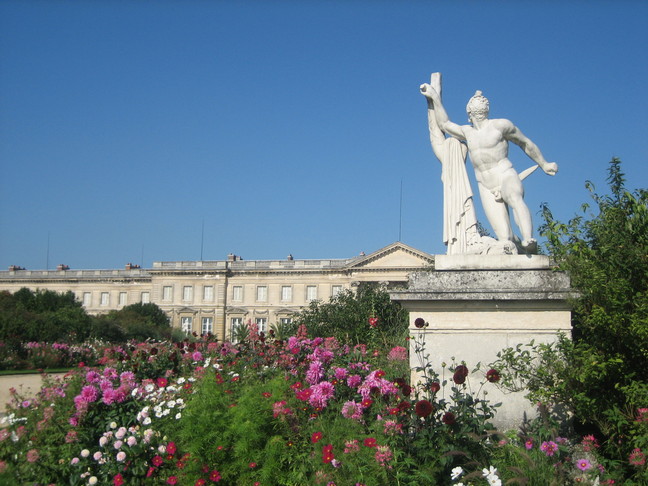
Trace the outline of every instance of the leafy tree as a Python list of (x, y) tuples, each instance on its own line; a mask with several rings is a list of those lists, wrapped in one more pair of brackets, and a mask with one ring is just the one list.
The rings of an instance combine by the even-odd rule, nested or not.
[(170, 338), (172, 333), (169, 319), (165, 312), (153, 303), (139, 303), (126, 306), (120, 310), (111, 312), (104, 316), (97, 317), (93, 326), (94, 336), (114, 341), (134, 339), (139, 340), (153, 339), (158, 340)]
[(570, 273), (573, 288), (580, 294), (573, 302), (573, 340), (563, 339), (555, 346), (540, 345), (502, 351), (500, 364), (516, 377), (525, 379), (532, 399), (564, 405), (574, 414), (575, 425), (583, 431), (592, 432), (607, 440), (605, 444), (609, 455), (625, 462), (633, 447), (648, 448), (648, 423), (637, 419), (638, 409), (648, 407), (648, 191), (641, 189), (631, 192), (625, 189), (625, 180), (620, 160), (615, 158), (610, 163), (607, 180), (611, 193), (604, 195), (597, 194), (592, 183), (585, 183), (592, 195), (596, 212), (592, 213), (589, 204), (582, 205), (582, 212), (567, 223), (556, 221), (548, 207), (543, 208), (544, 224), (539, 231), (546, 237), (549, 252), (561, 269)]
[[(374, 283), (361, 283), (355, 291), (347, 290), (338, 294), (328, 302), (314, 301), (296, 317), (296, 323), (305, 324), (310, 334), (322, 337), (334, 336), (341, 342), (352, 344), (367, 343), (373, 343), (377, 345), (376, 339), (382, 340), (382, 344), (400, 344), (407, 332), (408, 326), (408, 314), (398, 303), (392, 302), (387, 292)], [(369, 322), (370, 318), (377, 319), (373, 327)]]
[(69, 342), (79, 342), (84, 340), (88, 337), (90, 330), (90, 318), (72, 292), (60, 293), (49, 290), (32, 291), (24, 287), (13, 294), (4, 291), (0, 300), (0, 339), (12, 347), (16, 348), (20, 342), (31, 341), (47, 341), (51, 342), (62, 340)]

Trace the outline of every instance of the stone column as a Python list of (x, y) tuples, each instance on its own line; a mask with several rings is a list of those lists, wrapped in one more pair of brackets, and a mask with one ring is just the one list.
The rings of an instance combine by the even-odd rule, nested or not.
[[(473, 391), (479, 389), (476, 385), (484, 379), (488, 364), (496, 360), (496, 353), (504, 348), (533, 340), (537, 343), (556, 341), (559, 332), (571, 336), (571, 314), (568, 300), (572, 295), (568, 274), (552, 270), (548, 257), (536, 255), (437, 255), (434, 270), (410, 274), (408, 289), (389, 293), (392, 299), (399, 302), (410, 312), (410, 335), (422, 334), (433, 369), (441, 374), (443, 362), (451, 364), (453, 356), (458, 364), (464, 360), (470, 370), (481, 361), (481, 371), (469, 375)], [(503, 393), (494, 386), (489, 386), (487, 398), (493, 403), (503, 402), (493, 422), (501, 430), (519, 427), (524, 417), (535, 414), (535, 408), (524, 397), (524, 393)], [(423, 330), (415, 328), (414, 321), (421, 317), (429, 325)], [(409, 356), (412, 367), (420, 365), (414, 362), (413, 342)], [(418, 377), (413, 376), (414, 384)]]

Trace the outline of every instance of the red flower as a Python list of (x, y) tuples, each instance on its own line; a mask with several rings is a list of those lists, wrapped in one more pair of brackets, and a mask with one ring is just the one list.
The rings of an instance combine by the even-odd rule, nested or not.
[(156, 379), (156, 383), (158, 387), (163, 388), (167, 386), (168, 385), (168, 381), (167, 379), (163, 377), (160, 377)]
[(166, 483), (170, 485), (174, 485), (177, 484), (177, 477), (175, 476), (170, 476), (166, 481)]
[(448, 425), (452, 425), (456, 423), (456, 419), (454, 414), (451, 412), (447, 412), (443, 415), (442, 419), (443, 423), (447, 424)]
[(463, 384), (469, 372), (468, 369), (465, 365), (460, 365), (455, 368), (455, 371), (453, 375), (453, 381), (457, 384)]
[(434, 382), (429, 385), (430, 392), (431, 390), (434, 394), (435, 393), (439, 391), (441, 387), (439, 382)]
[(158, 467), (162, 465), (164, 461), (164, 460), (161, 456), (157, 455), (155, 455), (151, 462), (154, 466)]
[(201, 478), (196, 481), (194, 486), (203, 486), (207, 483), (206, 482), (205, 480)]
[(415, 411), (416, 415), (422, 418), (426, 418), (432, 413), (434, 409), (431, 403), (427, 400), (421, 400), (416, 403), (415, 407)]
[(367, 447), (372, 448), (377, 446), (377, 442), (375, 438), (370, 438), (372, 437), (364, 439), (363, 444)]
[(322, 456), (323, 463), (331, 463), (335, 457), (334, 458), (333, 449), (333, 445), (329, 444), (323, 447)]
[(498, 382), (500, 379), (500, 375), (498, 371), (494, 369), (490, 369), (486, 374), (486, 378), (488, 382), (494, 383)]
[(78, 363), (78, 367), (80, 368), (85, 367), (85, 363), (81, 361), (81, 362)]
[(377, 370), (374, 376), (377, 378), (381, 378), (385, 376), (385, 372), (382, 370)]
[(425, 327), (426, 324), (424, 319), (419, 317), (419, 318), (416, 319), (414, 323), (416, 327), (420, 329), (424, 327)]
[(268, 398), (272, 396), (272, 394), (268, 392), (263, 392), (262, 395), (263, 397)]
[(176, 446), (174, 442), (169, 442), (166, 447), (166, 452), (171, 455), (173, 455), (175, 454), (177, 450)]
[(369, 407), (373, 404), (373, 400), (369, 399), (365, 399), (361, 402), (361, 406), (364, 408), (368, 408)]
[(370, 326), (373, 328), (374, 328), (377, 326), (378, 322), (378, 318), (376, 317), (370, 317), (368, 321)]
[(114, 486), (120, 486), (124, 484), (124, 480), (121, 474), (119, 472), (118, 474), (114, 476), (113, 481)]
[(150, 477), (155, 472), (156, 468), (154, 467), (149, 467), (148, 471), (147, 472), (146, 477)]
[(321, 432), (314, 432), (311, 437), (311, 441), (312, 443), (316, 443), (320, 441), (322, 439), (323, 435)]
[(209, 480), (213, 482), (218, 482), (221, 480), (221, 476), (219, 472), (216, 470), (212, 470), (209, 476)]
[(249, 465), (250, 468), (252, 469), (256, 468), (257, 464), (258, 463), (252, 462), (250, 462)]

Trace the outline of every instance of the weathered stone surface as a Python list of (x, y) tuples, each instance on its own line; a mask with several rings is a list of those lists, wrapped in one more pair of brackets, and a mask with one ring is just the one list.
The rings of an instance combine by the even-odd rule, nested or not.
[[(506, 269), (492, 269), (492, 262), (472, 270), (462, 260), (461, 269), (439, 270), (437, 255), (436, 270), (410, 274), (408, 290), (391, 292), (392, 299), (398, 301), (409, 311), (411, 335), (424, 342), (430, 364), (437, 373), (443, 373), (442, 363), (450, 363), (454, 360), (464, 361), (472, 371), (479, 362), (482, 366), (482, 370), (469, 376), (469, 384), (473, 390), (478, 390), (490, 363), (496, 360), (498, 352), (504, 348), (533, 340), (537, 343), (555, 341), (559, 333), (571, 334), (571, 312), (568, 300), (573, 294), (567, 274), (550, 270), (547, 261), (535, 261), (534, 268), (516, 270), (516, 260), (528, 258), (524, 256), (508, 256), (512, 260), (503, 264)], [(490, 402), (503, 402), (493, 422), (500, 429), (517, 428), (525, 417), (534, 415), (535, 409), (524, 397), (524, 393), (505, 393), (489, 384), (481, 390), (487, 391)], [(420, 366), (414, 353), (415, 343), (411, 343), (411, 367)], [(423, 329), (417, 329), (414, 324), (416, 318), (422, 318), (428, 325)], [(419, 377), (414, 375), (412, 379), (415, 384)]]

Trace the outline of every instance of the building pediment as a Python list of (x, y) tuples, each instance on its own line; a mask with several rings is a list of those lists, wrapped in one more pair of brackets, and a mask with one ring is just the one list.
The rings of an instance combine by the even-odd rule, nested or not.
[(234, 307), (228, 306), (225, 311), (229, 314), (248, 314), (248, 309), (243, 307)]
[(424, 268), (433, 265), (434, 261), (434, 256), (411, 247), (400, 242), (397, 242), (358, 259), (351, 263), (348, 268), (353, 270), (368, 269)]

